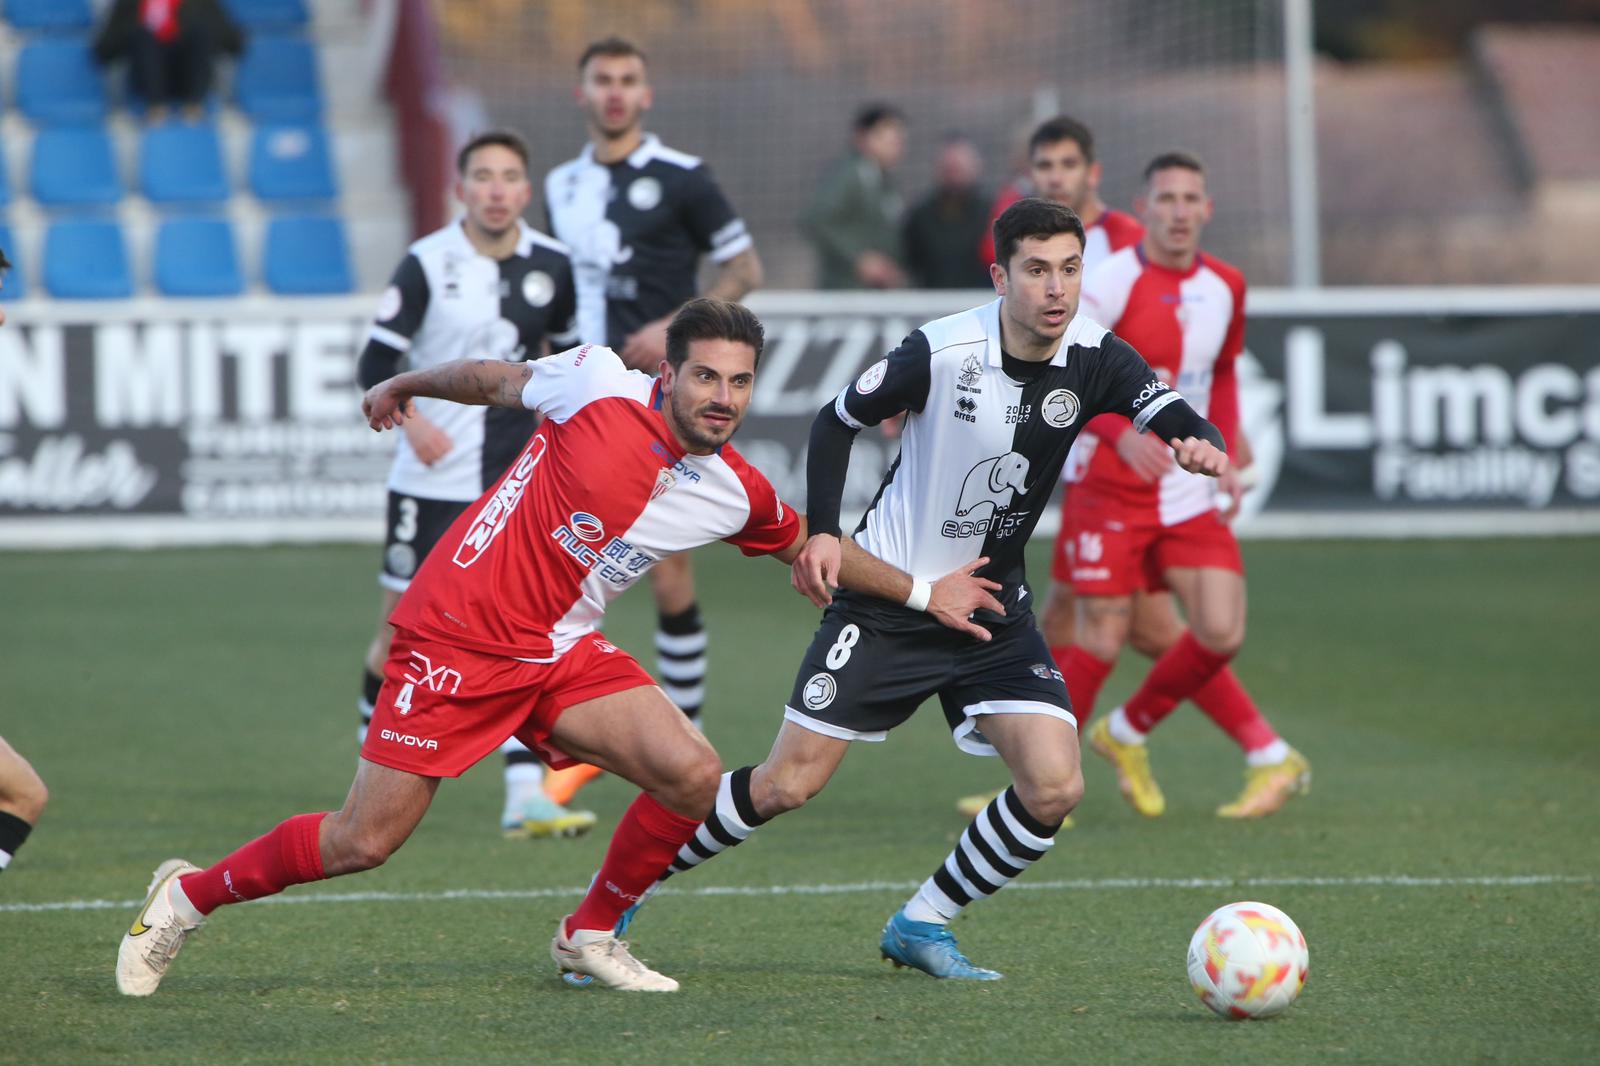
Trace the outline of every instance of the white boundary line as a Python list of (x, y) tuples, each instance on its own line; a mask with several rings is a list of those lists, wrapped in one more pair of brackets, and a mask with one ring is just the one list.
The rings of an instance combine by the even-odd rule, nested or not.
[[(1600, 875), (1521, 874), (1505, 875), (1443, 877), (1402, 875), (1376, 875), (1340, 877), (1154, 878), (1111, 878), (1013, 882), (1006, 890), (1039, 891), (1075, 891), (1249, 888), (1348, 888), (1371, 887), (1418, 888), (1493, 887), (1534, 887), (1556, 885), (1584, 885), (1600, 883)], [(571, 887), (519, 890), (466, 889), (419, 893), (389, 892), (317, 893), (269, 897), (255, 902), (268, 904), (408, 903), (558, 899), (582, 897), (586, 888)], [(835, 884), (751, 886), (710, 886), (694, 889), (663, 888), (659, 895), (698, 898), (736, 897), (825, 896), (916, 890), (921, 881), (869, 881)], [(102, 899), (0, 904), (0, 913), (25, 913), (136, 908), (142, 899), (106, 900)]]

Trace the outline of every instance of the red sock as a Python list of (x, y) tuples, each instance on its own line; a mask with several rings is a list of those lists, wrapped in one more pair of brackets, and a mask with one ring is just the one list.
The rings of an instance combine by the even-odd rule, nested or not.
[(1230, 667), (1225, 667), (1192, 696), (1194, 701), (1206, 715), (1247, 753), (1264, 747), (1278, 739), (1275, 730), (1263, 716)]
[(613, 835), (605, 860), (586, 896), (567, 923), (567, 933), (580, 929), (612, 929), (624, 911), (660, 878), (683, 845), (692, 838), (701, 821), (670, 812), (648, 795), (641, 793), (621, 819)]
[(1079, 733), (1083, 731), (1092, 712), (1099, 691), (1115, 665), (1099, 659), (1079, 646), (1072, 644), (1051, 649), (1051, 654), (1062, 674), (1069, 693), (1073, 713), (1078, 723)]
[(1227, 664), (1231, 656), (1218, 655), (1202, 646), (1188, 630), (1178, 641), (1157, 659), (1139, 690), (1125, 703), (1124, 710), (1130, 725), (1141, 732), (1148, 732), (1180, 702), (1193, 696)]
[(278, 893), (288, 886), (323, 879), (325, 875), (320, 853), (319, 828), (328, 811), (295, 816), (281, 823), (271, 831), (245, 845), (208, 869), (182, 877), (179, 882), (186, 896), (203, 916), (222, 905), (252, 900)]

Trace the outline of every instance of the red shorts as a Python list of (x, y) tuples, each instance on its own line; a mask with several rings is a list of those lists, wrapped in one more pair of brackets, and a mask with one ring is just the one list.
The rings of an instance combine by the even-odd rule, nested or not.
[(576, 762), (549, 742), (558, 717), (570, 706), (614, 693), (656, 684), (631, 656), (594, 633), (586, 636), (553, 663), (531, 663), (436, 642), (405, 629), (397, 629), (361, 757), (388, 767), (430, 777), (457, 777), (514, 735), (554, 769)]
[(1058, 583), (1070, 584), (1076, 596), (1128, 596), (1137, 591), (1167, 591), (1164, 573), (1174, 567), (1224, 569), (1243, 575), (1242, 558), (1232, 529), (1214, 510), (1171, 526), (1163, 526), (1143, 509), (1135, 510), (1074, 487), (1066, 497), (1052, 564), (1052, 575)]

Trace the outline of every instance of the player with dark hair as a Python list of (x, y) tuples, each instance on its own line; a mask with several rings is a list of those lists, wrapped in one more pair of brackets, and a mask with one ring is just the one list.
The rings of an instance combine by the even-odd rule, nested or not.
[[(1001, 974), (969, 963), (947, 926), (967, 905), (996, 892), (1044, 855), (1082, 791), (1077, 731), (1067, 690), (1033, 621), (1023, 550), (1082, 423), (1113, 410), (1169, 442), (1182, 468), (1215, 477), (1228, 471), (1220, 434), (1156, 375), (1132, 347), (1077, 311), (1084, 230), (1075, 213), (1059, 204), (1031, 197), (1009, 207), (993, 225), (999, 259), (990, 272), (998, 298), (984, 306), (926, 324), (842, 391), (814, 420), (807, 466), (809, 539), (794, 565), (795, 586), (828, 609), (799, 669), (777, 738), (766, 762), (724, 775), (713, 813), (680, 851), (670, 870), (680, 873), (742, 841), (765, 822), (808, 801), (827, 784), (853, 741), (881, 741), (930, 697), (937, 695), (957, 746), (968, 753), (1001, 756), (1014, 782), (976, 817), (947, 858), (886, 925), (879, 945), (884, 957), (939, 977), (989, 980)], [(854, 544), (913, 577), (910, 593), (899, 601), (851, 590), (828, 600), (850, 538), (840, 538), (839, 513), (851, 446), (857, 431), (908, 410), (901, 451), (854, 534)], [(980, 641), (946, 632), (922, 616), (931, 578), (973, 554), (986, 563), (976, 572), (995, 594), (972, 618), (985, 631)]]
[[(474, 356), (519, 362), (577, 342), (577, 306), (572, 267), (566, 247), (528, 226), (521, 218), (532, 197), (526, 142), (515, 132), (494, 129), (471, 138), (458, 152), (456, 195), (465, 207), (464, 217), (413, 243), (383, 294), (357, 371), (365, 389), (395, 374), (403, 360), (416, 369)], [(394, 631), (387, 620), (422, 562), (457, 517), (501, 476), (529, 439), (538, 419), (529, 411), (490, 410), (425, 398), (403, 428), (390, 474), (378, 629), (367, 651), (362, 685), (360, 738), (364, 742)], [(582, 834), (595, 824), (592, 812), (565, 810), (542, 793), (542, 766), (531, 752), (513, 739), (507, 743), (502, 831), (510, 837)]]
[[(586, 119), (590, 141), (578, 157), (553, 169), (545, 179), (545, 204), (551, 232), (570, 246), (577, 275), (580, 338), (586, 343), (611, 345), (630, 368), (653, 371), (663, 357), (666, 325), (676, 310), (695, 295), (696, 275), (703, 256), (717, 266), (707, 295), (736, 302), (762, 282), (762, 268), (750, 234), (702, 160), (668, 147), (643, 127), (653, 99), (645, 55), (634, 43), (613, 36), (590, 44), (579, 59), (578, 101)], [(688, 556), (666, 560), (650, 572), (658, 615), (656, 638), (657, 673), (667, 694), (698, 727), (704, 698), (708, 641)], [(564, 804), (599, 771), (587, 765), (548, 774), (544, 789), (553, 802)]]
[[(655, 881), (712, 807), (722, 766), (717, 754), (629, 655), (604, 639), (598, 629), (607, 605), (665, 557), (720, 539), (748, 553), (793, 561), (803, 540), (803, 521), (777, 497), (768, 481), (728, 444), (748, 408), (763, 340), (761, 324), (739, 304), (703, 299), (686, 304), (669, 326), (660, 379), (627, 369), (611, 349), (590, 345), (522, 364), (493, 358), (455, 362), (392, 376), (368, 391), (362, 407), (374, 429), (405, 424), (422, 398), (542, 413), (545, 420), (505, 475), (452, 525), (425, 561), (391, 618), (397, 631), (354, 782), (342, 809), (294, 816), (204, 871), (178, 858), (162, 862), (118, 954), (117, 983), (124, 995), (151, 995), (187, 937), (216, 907), (271, 896), (289, 886), (370, 869), (385, 862), (421, 823), (442, 777), (456, 777), (515, 734), (554, 766), (582, 760), (607, 769), (643, 789), (620, 820), (598, 877), (579, 906), (556, 930), (551, 953), (561, 968), (625, 990), (674, 991), (678, 983), (643, 966), (612, 933), (625, 908)], [(986, 598), (968, 566), (944, 576), (934, 588), (929, 611), (947, 625), (975, 631), (967, 616)], [(845, 583), (876, 595), (904, 597), (912, 579), (860, 550), (843, 558)]]
[[(1216, 811), (1223, 818), (1249, 818), (1270, 815), (1310, 783), (1310, 763), (1275, 732), (1227, 665), (1243, 642), (1246, 611), (1243, 563), (1230, 525), (1243, 489), (1233, 468), (1213, 483), (1168, 466), (1153, 479), (1123, 458), (1122, 449), (1089, 446), (1084, 477), (1068, 494), (1063, 515), (1061, 568), (1076, 592), (1079, 618), (1075, 644), (1057, 656), (1082, 721), (1129, 637), (1132, 596), (1143, 589), (1173, 590), (1182, 602), (1189, 628), (1174, 622), (1145, 681), (1134, 695), (1087, 731), (1089, 746), (1116, 767), (1121, 791), (1137, 811), (1152, 818), (1164, 812), (1166, 802), (1149, 768), (1144, 738), (1180, 701), (1192, 697), (1246, 754), (1246, 785), (1240, 796)], [(1189, 152), (1169, 151), (1154, 158), (1144, 171), (1145, 187), (1137, 205), (1146, 225), (1141, 243), (1112, 256), (1085, 280), (1083, 310), (1139, 347), (1166, 383), (1182, 381), (1197, 408), (1206, 412), (1232, 446), (1241, 440), (1235, 362), (1244, 345), (1246, 279), (1238, 269), (1199, 248), (1212, 208), (1201, 161)], [(1129, 431), (1125, 418), (1105, 416), (1118, 426), (1100, 432), (1100, 440), (1118, 440)]]

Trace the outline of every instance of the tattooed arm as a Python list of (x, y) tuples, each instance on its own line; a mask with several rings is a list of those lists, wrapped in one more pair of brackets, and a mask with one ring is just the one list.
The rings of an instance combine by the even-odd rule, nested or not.
[(513, 363), (489, 359), (455, 361), (426, 369), (406, 372), (387, 379), (369, 389), (363, 399), (363, 411), (375, 431), (399, 426), (415, 414), (411, 400), (416, 397), (438, 398), (466, 405), (523, 408), (522, 391), (532, 373), (531, 363)]

